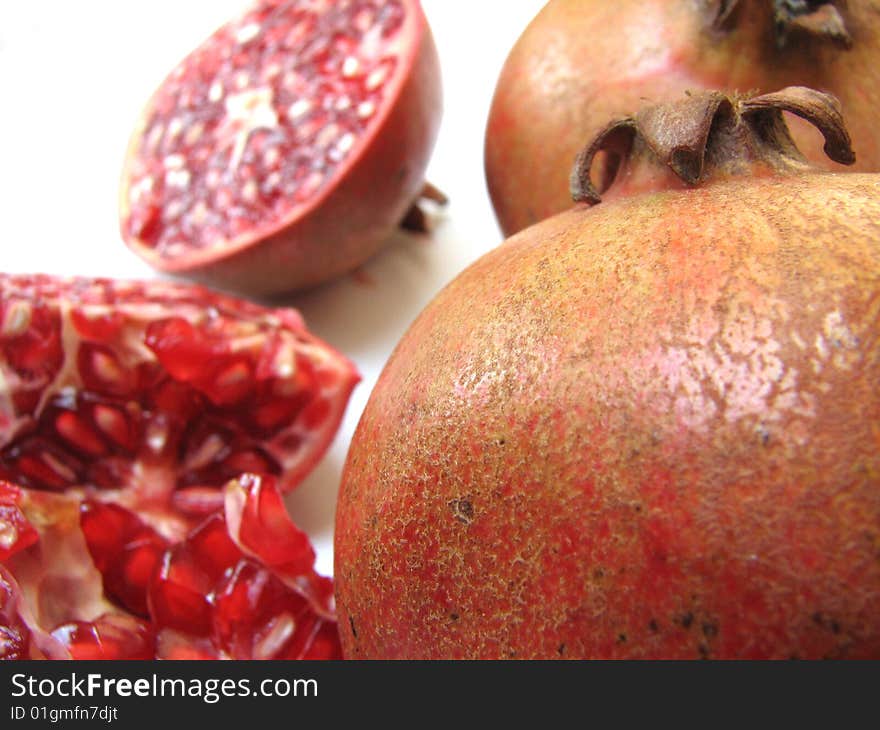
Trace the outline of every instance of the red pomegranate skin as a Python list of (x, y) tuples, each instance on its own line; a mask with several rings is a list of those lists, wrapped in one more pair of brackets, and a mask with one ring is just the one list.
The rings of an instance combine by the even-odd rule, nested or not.
[(790, 178), (758, 177), (607, 201), (594, 209), (574, 208), (516, 235), (471, 266), (435, 298), (402, 339), (379, 379), (354, 436), (339, 495), (335, 544), (336, 599), (345, 658), (880, 658), (880, 232), (877, 176), (861, 174), (812, 173)]
[[(880, 105), (880, 3), (870, 0), (853, 0), (839, 5), (853, 41), (849, 50), (825, 39), (792, 34), (781, 49), (774, 36), (771, 3), (767, 0), (741, 0), (725, 31), (710, 30), (718, 3), (705, 0), (622, 0), (612, 3), (593, 0), (551, 0), (526, 28), (507, 58), (496, 85), (485, 133), (484, 161), (488, 188), (499, 224), (505, 236), (572, 206), (567, 176), (576, 155), (610, 120), (629, 115), (645, 102), (655, 103), (678, 98), (687, 90), (714, 89), (743, 92), (766, 92), (792, 85), (806, 85), (838, 96), (857, 155), (856, 165), (847, 170), (875, 171), (880, 169), (880, 143), (875, 132), (875, 111)], [(838, 171), (846, 169), (828, 159), (822, 149), (822, 137), (808, 124), (790, 115), (786, 118), (799, 149), (815, 164)]]

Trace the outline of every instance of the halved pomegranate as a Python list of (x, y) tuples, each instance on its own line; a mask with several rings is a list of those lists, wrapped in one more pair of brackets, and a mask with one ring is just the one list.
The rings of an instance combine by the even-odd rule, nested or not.
[[(296, 485), (323, 454), (335, 433), (358, 375), (350, 361), (309, 333), (296, 310), (266, 308), (191, 285), (0, 275), (0, 480), (0, 582), (0, 657), (141, 658), (145, 656), (263, 657), (336, 655), (331, 582), (314, 573), (314, 554), (307, 537), (290, 522), (280, 494)], [(273, 598), (248, 619), (235, 618), (236, 641), (228, 640), (227, 595), (234, 577), (255, 596), (271, 583)]]
[(442, 101), (437, 51), (418, 0), (370, 0), (335, 2), (320, 0), (262, 0), (239, 18), (222, 27), (180, 63), (155, 92), (133, 134), (122, 177), (120, 208), (122, 237), (132, 249), (156, 268), (200, 278), (233, 289), (255, 293), (275, 293), (317, 284), (356, 267), (379, 249), (418, 199), (440, 121)]

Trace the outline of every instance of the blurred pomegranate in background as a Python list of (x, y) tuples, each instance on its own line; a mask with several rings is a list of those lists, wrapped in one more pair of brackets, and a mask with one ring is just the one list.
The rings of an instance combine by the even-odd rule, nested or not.
[[(627, 0), (609, 3), (599, 0), (551, 0), (527, 27), (511, 51), (498, 80), (485, 133), (485, 171), (491, 199), (502, 231), (507, 235), (571, 206), (567, 175), (577, 152), (611, 120), (634, 113), (641, 105), (679, 98), (684, 91), (706, 89), (746, 92), (772, 91), (789, 85), (805, 85), (835, 94), (840, 99), (858, 158), (854, 170), (873, 171), (880, 169), (880, 142), (876, 133), (876, 111), (880, 104), (880, 5), (870, 0), (835, 2), (772, 0)], [(787, 119), (800, 151), (820, 167), (843, 169), (824, 155), (820, 136), (798, 118)]]
[(442, 114), (441, 83), (436, 47), (418, 0), (370, 0), (365, 2), (316, 3), (305, 0), (265, 0), (218, 30), (173, 70), (151, 98), (133, 134), (122, 177), (120, 208), (122, 236), (133, 251), (160, 270), (189, 276), (243, 293), (272, 294), (315, 285), (351, 270), (375, 253), (402, 222), (409, 226), (425, 224), (416, 207), (424, 187), (428, 198), (444, 199), (423, 180)]

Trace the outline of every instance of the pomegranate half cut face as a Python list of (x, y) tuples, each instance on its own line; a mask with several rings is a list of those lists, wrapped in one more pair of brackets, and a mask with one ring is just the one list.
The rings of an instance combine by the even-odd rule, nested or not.
[(132, 136), (122, 176), (120, 215), (122, 237), (133, 251), (158, 269), (182, 273), (237, 290), (259, 293), (279, 292), (313, 285), (346, 272), (363, 262), (383, 244), (419, 196), (441, 117), (441, 86), (437, 51), (418, 0), (376, 0), (331, 3), (308, 0), (261, 2), (215, 32), (172, 71), (150, 99)]

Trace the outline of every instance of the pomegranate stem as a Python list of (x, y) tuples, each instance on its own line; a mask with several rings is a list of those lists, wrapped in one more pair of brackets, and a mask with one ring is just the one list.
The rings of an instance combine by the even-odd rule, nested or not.
[[(840, 11), (833, 0), (772, 0), (770, 5), (777, 45), (781, 48), (786, 46), (792, 35), (798, 35), (824, 39), (844, 48), (850, 48), (853, 42)], [(711, 6), (713, 15), (712, 26), (717, 30), (727, 27), (737, 8), (741, 6), (743, 0), (716, 0)]]
[(429, 182), (425, 182), (423, 188), (416, 199), (408, 210), (401, 222), (400, 227), (405, 230), (418, 233), (427, 233), (430, 229), (428, 216), (423, 207), (423, 201), (427, 200), (437, 205), (446, 205), (448, 202), (448, 197), (434, 185)]
[(803, 167), (805, 160), (795, 146), (783, 117), (783, 112), (792, 113), (812, 123), (825, 137), (825, 151), (829, 158), (841, 164), (854, 164), (855, 157), (837, 98), (806, 87), (788, 87), (777, 92), (755, 96), (730, 96), (714, 91), (687, 94), (684, 98), (664, 104), (645, 106), (634, 115), (614, 121), (598, 134), (577, 156), (570, 178), (572, 199), (577, 202), (599, 203), (606, 186), (613, 183), (614, 174), (603, 175), (604, 184), (597, 187), (590, 178), (595, 159), (600, 152), (606, 153), (605, 160), (614, 160), (615, 169), (621, 165), (648, 165), (669, 170), (689, 186), (704, 183), (717, 170), (724, 169), (728, 175), (745, 172), (756, 159), (780, 172)]

